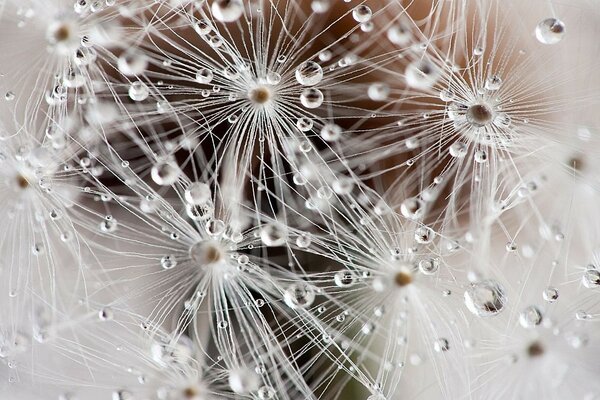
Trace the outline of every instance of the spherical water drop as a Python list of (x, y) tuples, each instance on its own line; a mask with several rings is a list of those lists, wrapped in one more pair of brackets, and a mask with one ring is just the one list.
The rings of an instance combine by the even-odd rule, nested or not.
[(270, 400), (275, 398), (276, 392), (271, 386), (263, 386), (258, 389), (257, 394), (259, 399), (262, 400)]
[(558, 299), (559, 295), (558, 289), (554, 287), (548, 287), (543, 291), (542, 295), (544, 300), (550, 303), (554, 302)]
[(535, 31), (535, 35), (537, 39), (540, 43), (551, 45), (560, 42), (563, 38), (565, 34), (565, 26), (563, 22), (558, 19), (554, 18), (547, 18), (539, 23), (536, 27)]
[(233, 22), (239, 19), (242, 15), (244, 10), (244, 6), (241, 0), (214, 0), (211, 7), (212, 14), (216, 20), (223, 22)]
[(332, 123), (327, 123), (323, 125), (323, 127), (320, 133), (322, 138), (326, 141), (330, 141), (329, 142), (338, 140), (341, 137), (342, 133), (342, 128), (336, 124)]
[(352, 15), (355, 21), (362, 23), (366, 22), (370, 20), (372, 16), (372, 12), (371, 8), (366, 5), (359, 5), (353, 9)]
[(213, 73), (210, 69), (206, 68), (200, 68), (196, 73), (195, 77), (196, 81), (202, 84), (209, 84), (213, 79)]
[(486, 79), (485, 84), (485, 89), (489, 91), (495, 91), (501, 88), (502, 80), (498, 75), (493, 75)]
[(281, 246), (285, 244), (287, 239), (287, 231), (283, 225), (276, 223), (270, 223), (262, 226), (260, 230), (260, 237), (263, 244), (270, 247), (277, 246)]
[(434, 350), (437, 352), (444, 352), (449, 350), (450, 346), (449, 347), (449, 342), (448, 340), (444, 338), (440, 338), (434, 342)]
[(146, 70), (148, 66), (148, 61), (146, 56), (137, 49), (129, 49), (120, 55), (117, 63), (119, 71), (124, 74), (128, 76), (132, 76), (139, 75), (143, 74)]
[(488, 317), (496, 315), (504, 309), (507, 301), (504, 290), (500, 284), (493, 280), (485, 280), (483, 281), (475, 282), (465, 291), (464, 296), (465, 304), (469, 311), (475, 315), (481, 317)]
[(149, 94), (149, 90), (148, 86), (144, 83), (140, 81), (136, 81), (131, 84), (128, 93), (131, 99), (138, 102), (143, 101), (148, 98)]
[(593, 266), (588, 266), (584, 273), (582, 277), (582, 283), (584, 287), (589, 288), (595, 288), (600, 286), (600, 271)]
[(435, 65), (426, 60), (419, 60), (408, 65), (405, 72), (405, 77), (407, 85), (416, 89), (427, 89), (432, 87), (437, 82), (439, 75), (439, 73)]
[(300, 283), (295, 283), (291, 285), (285, 290), (284, 295), (284, 301), (289, 307), (293, 309), (306, 308), (311, 306), (315, 299), (315, 292), (313, 288), (306, 283), (302, 282)]
[(152, 179), (155, 183), (159, 185), (166, 186), (174, 184), (178, 179), (181, 172), (178, 165), (172, 160), (168, 160), (164, 161), (161, 161), (152, 167), (151, 171), (151, 175)]
[(531, 306), (524, 309), (519, 315), (519, 322), (523, 328), (533, 328), (536, 326), (541, 324), (543, 318), (541, 312), (536, 306)]
[(311, 61), (307, 61), (299, 65), (296, 70), (295, 73), (296, 78), (299, 83), (304, 86), (312, 86), (317, 84), (322, 81), (323, 75), (323, 71), (320, 65), (315, 62)]
[(323, 93), (319, 89), (311, 88), (307, 88), (302, 91), (300, 97), (301, 104), (306, 108), (310, 109), (314, 109), (320, 107), (323, 102), (324, 97)]
[(161, 258), (160, 263), (163, 269), (170, 269), (174, 268), (177, 264), (177, 261), (174, 255), (166, 255)]
[(193, 182), (185, 191), (185, 199), (189, 204), (194, 205), (203, 205), (207, 203), (211, 198), (211, 192), (210, 188), (207, 184), (200, 182)]
[(416, 229), (414, 234), (416, 242), (422, 244), (427, 244), (432, 242), (436, 235), (435, 231), (429, 227), (424, 226)]
[(245, 395), (257, 390), (260, 384), (260, 379), (258, 375), (253, 371), (249, 369), (241, 368), (230, 372), (228, 381), (230, 387), (232, 391), (236, 393)]
[(390, 88), (387, 84), (383, 83), (374, 83), (369, 86), (367, 93), (370, 99), (374, 101), (385, 101), (388, 97), (390, 92)]
[(338, 271), (334, 276), (334, 283), (339, 287), (347, 287), (351, 286), (355, 283), (356, 279), (356, 278), (355, 274), (350, 271)]
[(494, 117), (494, 113), (492, 109), (488, 105), (484, 104), (475, 104), (469, 107), (468, 106), (465, 116), (468, 123), (477, 128), (485, 126), (492, 122)]
[(423, 201), (415, 196), (410, 198), (406, 199), (402, 202), (400, 210), (402, 215), (407, 218), (412, 219), (418, 219), (422, 217), (424, 213), (424, 209), (425, 205)]
[(420, 272), (424, 274), (425, 275), (433, 275), (438, 271), (439, 267), (439, 260), (436, 258), (432, 258), (430, 259), (426, 259), (419, 261), (419, 264), (418, 264)]

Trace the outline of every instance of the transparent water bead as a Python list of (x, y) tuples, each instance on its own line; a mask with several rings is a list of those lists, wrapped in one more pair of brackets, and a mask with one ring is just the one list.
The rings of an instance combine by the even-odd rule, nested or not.
[(202, 182), (192, 182), (185, 191), (184, 197), (187, 202), (192, 205), (203, 205), (207, 203), (211, 198), (211, 192), (210, 187), (206, 184)]
[(136, 81), (131, 84), (128, 93), (131, 99), (138, 102), (146, 100), (148, 97), (150, 92), (148, 86), (144, 83), (140, 81)]
[(261, 400), (270, 400), (275, 398), (276, 393), (275, 389), (270, 386), (264, 386), (260, 387), (257, 392), (258, 398)]
[(180, 174), (180, 170), (178, 165), (172, 160), (167, 160), (163, 161), (160, 161), (152, 167), (151, 171), (151, 175), (152, 179), (156, 184), (164, 186), (171, 185), (177, 181)]
[(390, 88), (386, 83), (374, 83), (369, 86), (367, 94), (371, 100), (376, 101), (385, 101), (388, 97), (390, 92)]
[(542, 296), (544, 300), (550, 303), (554, 302), (558, 299), (559, 295), (558, 289), (554, 287), (548, 287), (543, 291)]
[(354, 273), (350, 271), (338, 271), (334, 276), (334, 282), (336, 286), (341, 287), (348, 287), (353, 285), (356, 281), (356, 277)]
[(214, 18), (219, 21), (224, 22), (233, 22), (239, 19), (242, 15), (244, 11), (244, 6), (242, 0), (214, 0), (211, 7), (211, 11)]
[(324, 97), (323, 93), (318, 89), (314, 88), (307, 88), (302, 91), (300, 97), (301, 104), (306, 108), (310, 109), (314, 109), (319, 107), (323, 104)]
[(114, 313), (111, 308), (106, 307), (106, 308), (101, 309), (98, 313), (98, 316), (100, 320), (104, 321), (108, 321), (113, 319), (114, 317)]
[(148, 66), (148, 60), (146, 56), (137, 49), (129, 49), (123, 53), (119, 56), (117, 64), (119, 71), (125, 75), (130, 76), (140, 75), (144, 73)]
[(229, 385), (232, 391), (238, 394), (248, 394), (255, 391), (259, 388), (260, 383), (260, 379), (256, 372), (250, 369), (245, 368), (241, 368), (231, 371), (229, 374), (229, 380), (228, 378)]
[(416, 197), (410, 197), (412, 198), (405, 199), (402, 203), (400, 209), (402, 215), (407, 218), (412, 219), (418, 219), (422, 217), (424, 213), (425, 203), (420, 199)]
[(405, 75), (406, 82), (408, 86), (418, 89), (427, 89), (432, 87), (437, 81), (439, 77), (439, 73), (437, 67), (427, 60), (419, 60), (409, 64), (406, 68)]
[(177, 264), (177, 261), (174, 255), (166, 255), (161, 258), (160, 263), (162, 268), (165, 269), (170, 269), (174, 268)]
[(323, 125), (323, 126), (320, 133), (321, 137), (326, 141), (330, 141), (328, 142), (339, 140), (342, 134), (342, 129), (339, 125), (332, 123), (327, 123)]
[(196, 73), (195, 77), (196, 81), (202, 84), (209, 84), (213, 79), (214, 75), (212, 71), (210, 69), (206, 68), (200, 68)]
[(489, 91), (494, 91), (499, 90), (502, 84), (502, 79), (497, 75), (493, 75), (486, 79), (485, 84), (485, 89)]
[(431, 228), (426, 226), (423, 226), (416, 229), (414, 235), (416, 243), (425, 244), (431, 243), (434, 239), (436, 235), (435, 231)]
[(316, 297), (314, 289), (311, 286), (304, 282), (296, 283), (291, 285), (285, 290), (284, 295), (284, 301), (286, 305), (293, 309), (305, 308), (310, 307), (313, 303)]
[(536, 26), (535, 33), (537, 40), (541, 43), (550, 45), (555, 44), (559, 42), (564, 38), (565, 32), (565, 27), (564, 23), (560, 20), (555, 18), (547, 18), (542, 21)]
[(425, 275), (433, 275), (438, 271), (439, 267), (439, 260), (436, 258), (432, 258), (430, 259), (426, 259), (419, 261), (419, 264), (418, 264), (420, 272)]
[(519, 315), (519, 322), (522, 327), (527, 328), (533, 328), (541, 324), (543, 318), (541, 311), (537, 307), (533, 306), (529, 306), (522, 311)]
[(295, 72), (295, 76), (298, 82), (299, 83), (304, 86), (313, 86), (317, 84), (322, 81), (323, 75), (323, 71), (320, 65), (313, 61), (308, 61), (303, 63), (298, 66)]
[(473, 283), (464, 293), (464, 301), (468, 310), (475, 315), (481, 317), (489, 317), (499, 314), (505, 307), (507, 300), (504, 290), (500, 284), (493, 280), (489, 279)]
[(593, 266), (588, 266), (584, 273), (582, 277), (582, 283), (584, 287), (589, 288), (595, 288), (600, 286), (600, 272)]
[(449, 342), (448, 340), (444, 338), (439, 338), (441, 339), (437, 339), (434, 343), (434, 350), (437, 352), (444, 352), (449, 350), (450, 349)]
[(411, 42), (411, 33), (410, 29), (405, 23), (397, 22), (389, 28), (386, 32), (388, 40), (393, 43), (400, 46), (404, 46)]
[(260, 237), (263, 244), (270, 247), (277, 246), (281, 246), (285, 244), (287, 239), (287, 230), (283, 225), (275, 223), (270, 223), (262, 226), (260, 230)]
[(352, 15), (355, 21), (356, 21), (360, 23), (364, 23), (370, 20), (372, 16), (372, 12), (371, 8), (366, 5), (359, 5), (353, 9)]

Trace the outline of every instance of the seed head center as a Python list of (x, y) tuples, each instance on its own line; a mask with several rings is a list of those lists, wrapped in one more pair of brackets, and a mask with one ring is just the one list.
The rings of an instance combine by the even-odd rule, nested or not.
[(263, 105), (269, 102), (272, 98), (272, 92), (270, 88), (264, 85), (260, 85), (255, 87), (249, 91), (248, 96), (251, 102), (255, 103), (253, 104)]
[(540, 356), (544, 354), (545, 350), (541, 343), (538, 341), (534, 341), (529, 345), (527, 349), (527, 353), (530, 358), (535, 358)]
[(477, 127), (482, 127), (488, 125), (492, 121), (494, 114), (493, 110), (488, 106), (484, 104), (476, 104), (469, 107), (466, 112), (466, 118), (469, 123)]
[(394, 278), (395, 284), (400, 287), (404, 287), (412, 283), (413, 279), (413, 277), (411, 273), (407, 271), (400, 271), (398, 272), (397, 272)]
[(16, 181), (18, 188), (23, 189), (23, 190), (28, 188), (30, 184), (29, 185), (29, 181), (23, 176), (24, 175), (18, 174), (16, 178)]
[(214, 242), (208, 242), (202, 241), (193, 245), (190, 249), (190, 257), (193, 262), (198, 265), (203, 266), (221, 263), (225, 258), (225, 251), (218, 243)]

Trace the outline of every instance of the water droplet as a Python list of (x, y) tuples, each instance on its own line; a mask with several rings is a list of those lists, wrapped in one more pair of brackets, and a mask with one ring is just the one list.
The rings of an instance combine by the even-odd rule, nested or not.
[(411, 37), (411, 32), (409, 27), (405, 24), (401, 22), (397, 22), (390, 27), (387, 32), (387, 36), (388, 40), (393, 43), (400, 46), (405, 46), (410, 43)]
[(200, 68), (196, 73), (195, 77), (196, 81), (202, 84), (209, 84), (213, 79), (213, 73), (210, 69), (206, 68)]
[(390, 88), (388, 84), (382, 83), (374, 83), (369, 86), (367, 94), (371, 100), (376, 101), (385, 101), (388, 97), (390, 93)]
[(351, 286), (356, 282), (356, 278), (355, 274), (350, 271), (338, 271), (334, 276), (334, 283), (339, 287), (347, 287)]
[(200, 182), (192, 182), (185, 191), (185, 199), (189, 204), (194, 205), (204, 205), (210, 200), (211, 196), (211, 192), (210, 188), (207, 184)]
[(423, 226), (416, 229), (414, 235), (416, 243), (425, 244), (431, 243), (434, 239), (436, 235), (435, 231), (429, 227), (425, 226)]
[(412, 219), (419, 219), (424, 215), (424, 211), (425, 205), (423, 201), (416, 197), (413, 197), (406, 199), (402, 202), (400, 210), (402, 215), (407, 218)]
[(494, 91), (499, 90), (502, 84), (502, 79), (497, 75), (493, 75), (486, 79), (485, 84), (485, 89), (489, 91)]
[(166, 161), (161, 161), (152, 167), (151, 172), (151, 176), (153, 181), (159, 185), (165, 186), (174, 184), (178, 179), (181, 171), (175, 161), (171, 160), (164, 160)]
[(366, 22), (370, 20), (372, 16), (372, 12), (371, 8), (366, 5), (359, 5), (353, 9), (352, 15), (355, 21), (362, 23)]
[(477, 128), (483, 127), (489, 124), (493, 120), (494, 114), (493, 110), (489, 106), (485, 104), (476, 104), (467, 108), (465, 115), (467, 122), (471, 125)]
[(124, 74), (128, 76), (134, 76), (143, 74), (146, 70), (148, 66), (148, 61), (146, 56), (137, 49), (129, 49), (120, 55), (117, 63), (119, 71)]
[(547, 18), (539, 23), (536, 27), (535, 31), (535, 35), (537, 39), (540, 43), (551, 45), (560, 42), (563, 38), (565, 34), (565, 26), (563, 22), (558, 19), (554, 18)]
[(339, 139), (342, 135), (342, 128), (338, 125), (331, 123), (326, 123), (321, 130), (321, 136), (325, 141), (329, 142), (333, 142)]
[(314, 88), (307, 88), (302, 91), (300, 97), (301, 104), (306, 108), (310, 109), (314, 109), (319, 107), (323, 104), (324, 97), (323, 93), (318, 89)]
[(211, 10), (213, 15), (216, 20), (223, 22), (233, 22), (239, 19), (242, 15), (244, 11), (244, 7), (241, 0), (214, 0), (212, 4)]
[(144, 100), (148, 98), (150, 92), (148, 86), (144, 83), (140, 81), (136, 81), (131, 84), (128, 93), (130, 98), (135, 101), (139, 102)]
[(432, 87), (437, 82), (439, 75), (438, 70), (434, 64), (426, 60), (419, 60), (409, 64), (406, 69), (405, 73), (405, 77), (407, 85), (416, 89), (427, 89)]
[(262, 400), (270, 400), (274, 398), (276, 393), (276, 391), (270, 386), (263, 386), (258, 389), (257, 394), (259, 399)]
[(293, 309), (304, 308), (310, 307), (313, 303), (315, 299), (315, 292), (313, 288), (305, 282), (295, 283), (291, 285), (285, 290), (284, 295), (284, 301), (289, 307)]
[(439, 260), (436, 258), (431, 258), (429, 259), (425, 259), (420, 261), (418, 265), (419, 265), (419, 270), (425, 275), (432, 275), (436, 273), (438, 271), (439, 267)]
[(582, 277), (582, 284), (587, 288), (594, 288), (600, 286), (600, 272), (594, 266), (590, 265), (585, 271)]
[(296, 240), (296, 245), (300, 248), (308, 248), (310, 245), (312, 240), (310, 234), (306, 233), (302, 233), (304, 234), (299, 235)]
[(559, 295), (558, 289), (554, 287), (548, 287), (543, 291), (542, 296), (544, 300), (550, 303), (554, 302), (558, 299)]
[(108, 308), (104, 308), (99, 311), (98, 316), (100, 320), (105, 321), (112, 320), (114, 316), (112, 309)]
[(537, 307), (533, 306), (529, 306), (522, 311), (519, 315), (519, 322), (522, 327), (527, 328), (533, 328), (541, 323), (543, 318), (541, 311)]
[(313, 61), (306, 61), (298, 66), (295, 72), (295, 75), (298, 82), (299, 83), (304, 86), (313, 86), (317, 84), (322, 81), (323, 75), (323, 71), (320, 65)]
[(449, 344), (448, 340), (444, 338), (439, 338), (441, 339), (437, 339), (434, 343), (434, 350), (437, 352), (444, 352), (449, 350)]
[(177, 261), (174, 255), (166, 255), (161, 258), (160, 263), (163, 269), (170, 269), (174, 268), (177, 264)]
[(488, 317), (496, 315), (502, 311), (506, 305), (507, 299), (505, 295), (504, 290), (500, 284), (493, 280), (485, 280), (473, 283), (464, 293), (464, 302), (469, 311), (480, 317)]

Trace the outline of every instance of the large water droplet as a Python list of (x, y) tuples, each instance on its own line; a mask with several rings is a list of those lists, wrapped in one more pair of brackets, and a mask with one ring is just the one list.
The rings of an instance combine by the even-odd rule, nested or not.
[(488, 317), (496, 315), (504, 309), (507, 301), (503, 288), (498, 282), (490, 279), (474, 283), (465, 291), (464, 296), (465, 305), (472, 313), (480, 317)]
[(565, 34), (565, 26), (563, 22), (558, 19), (554, 18), (547, 18), (539, 23), (536, 27), (535, 31), (535, 35), (538, 41), (544, 44), (552, 45), (557, 43), (561, 41)]

